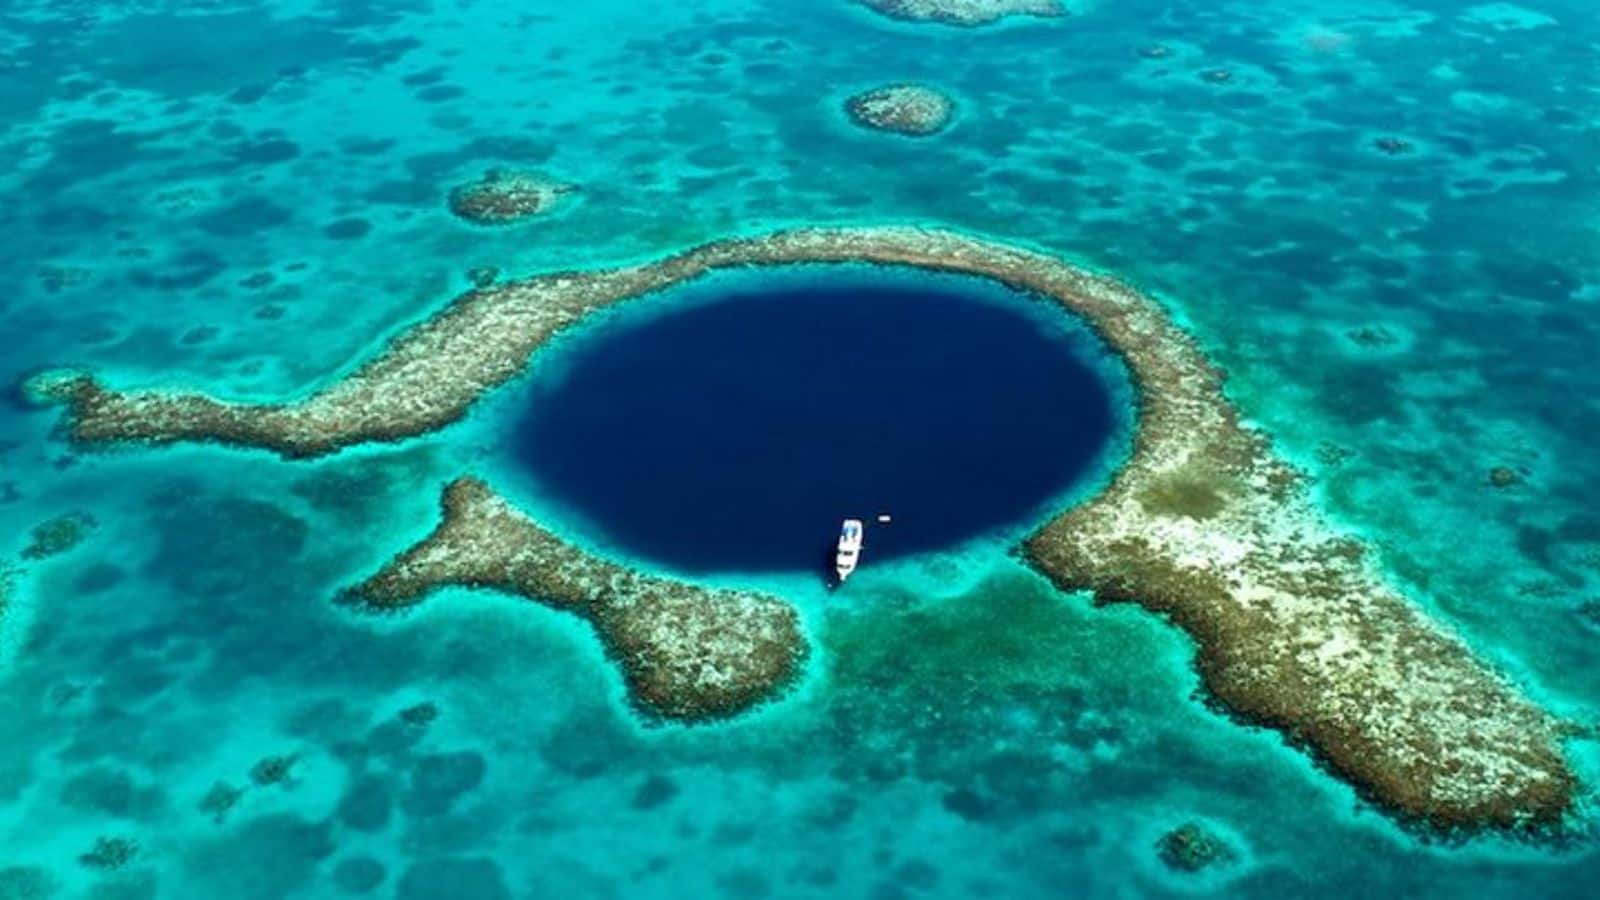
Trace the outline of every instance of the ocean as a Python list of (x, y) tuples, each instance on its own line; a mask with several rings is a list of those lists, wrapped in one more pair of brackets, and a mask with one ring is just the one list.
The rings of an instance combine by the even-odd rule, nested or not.
[[(537, 0), (300, 0), (268, 3), (0, 2), (1, 385), (59, 366), (86, 366), (117, 387), (199, 388), (245, 402), (304, 396), (496, 270), (499, 278), (646, 261), (711, 239), (809, 225), (935, 225), (1054, 254), (1152, 293), (1228, 374), (1227, 397), (1314, 481), (1316, 500), (1431, 614), (1543, 706), (1590, 728), (1600, 723), (1600, 399), (1600, 323), (1600, 14), (1588, 0), (1280, 0), (1070, 0), (1065, 18), (1014, 17), (975, 28), (895, 21), (850, 0), (548, 3)], [(1037, 509), (946, 534), (937, 547), (872, 563), (831, 595), (812, 571), (716, 563), (705, 577), (794, 599), (813, 647), (802, 678), (783, 698), (729, 721), (685, 727), (642, 719), (592, 631), (580, 619), (516, 598), (451, 588), (403, 616), (371, 617), (333, 599), (435, 526), (440, 486), (467, 471), (500, 478), (534, 508), (563, 503), (509, 447), (540, 390), (543, 358), (446, 430), (308, 461), (219, 446), (75, 448), (60, 435), (61, 411), (0, 401), (0, 644), (0, 898), (1060, 897), (1582, 897), (1600, 877), (1590, 787), (1562, 836), (1439, 835), (1393, 818), (1273, 731), (1234, 720), (1205, 699), (1186, 635), (1141, 609), (1056, 590), (1012, 551)], [(504, 228), (472, 225), (451, 214), (450, 190), (496, 168), (536, 171), (580, 187), (547, 214)], [(930, 84), (955, 101), (949, 127), (927, 138), (863, 130), (844, 113), (848, 96), (892, 81)], [(1162, 836), (1191, 821), (1216, 838), (1227, 857), (1192, 873), (1163, 859)], [(1600, 783), (1596, 742), (1576, 738), (1567, 749), (1585, 785)], [(636, 546), (617, 549), (640, 567), (698, 568)], [(1114, 432), (1076, 476), (1091, 484), (1120, 446)], [(567, 524), (594, 547), (608, 542), (576, 510)], [(1070, 502), (1070, 479), (1029, 502)]]

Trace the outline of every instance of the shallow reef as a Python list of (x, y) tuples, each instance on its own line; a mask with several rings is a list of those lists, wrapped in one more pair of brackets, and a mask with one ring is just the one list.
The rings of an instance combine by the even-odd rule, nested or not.
[[(1050, 301), (1087, 320), (1126, 361), (1139, 392), (1140, 412), (1132, 455), (1103, 492), (1044, 525), (1024, 545), (1025, 556), (1061, 589), (1090, 591), (1102, 602), (1133, 602), (1167, 617), (1194, 639), (1200, 676), (1214, 701), (1244, 721), (1273, 727), (1400, 817), (1448, 828), (1555, 826), (1572, 809), (1578, 786), (1561, 746), (1573, 727), (1539, 708), (1404, 595), (1385, 575), (1361, 540), (1334, 527), (1313, 503), (1302, 475), (1275, 455), (1266, 436), (1244, 424), (1223, 392), (1223, 376), (1158, 303), (1133, 289), (1044, 255), (964, 235), (918, 228), (803, 229), (712, 243), (654, 262), (610, 270), (553, 273), (471, 292), (391, 342), (378, 356), (303, 401), (263, 405), (232, 403), (195, 393), (118, 392), (82, 372), (46, 373), (26, 386), (31, 396), (68, 405), (67, 432), (75, 443), (213, 441), (270, 448), (288, 456), (315, 456), (357, 443), (415, 436), (456, 421), (481, 394), (517, 375), (550, 335), (597, 309), (726, 268), (797, 263), (867, 262), (983, 276)], [(700, 588), (639, 574), (585, 554), (529, 521), (481, 481), (462, 479), (448, 487), (438, 530), (350, 592), (371, 608), (410, 606), (441, 583), (488, 587), (519, 594), (585, 615), (617, 656), (642, 707), (690, 718), (737, 712), (788, 683), (805, 644), (792, 609), (777, 599)]]
[(577, 190), (576, 186), (558, 181), (537, 173), (499, 169), (489, 171), (479, 180), (452, 189), (449, 198), (450, 208), (455, 215), (471, 223), (482, 225), (503, 225), (515, 223), (550, 211), (564, 198)]
[(974, 26), (992, 23), (1008, 16), (1023, 15), (1042, 17), (1059, 17), (1068, 14), (1060, 0), (857, 0), (878, 13), (897, 19), (914, 22), (933, 22), (962, 26)]
[(946, 95), (930, 87), (912, 84), (893, 84), (872, 89), (849, 97), (845, 102), (845, 109), (852, 121), (861, 127), (917, 137), (933, 135), (948, 127), (955, 105)]

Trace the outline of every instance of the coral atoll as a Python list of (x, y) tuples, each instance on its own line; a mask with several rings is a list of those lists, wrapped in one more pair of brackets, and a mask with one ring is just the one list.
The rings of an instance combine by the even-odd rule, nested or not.
[[(1046, 255), (957, 234), (914, 228), (798, 230), (714, 243), (654, 262), (610, 270), (555, 273), (473, 291), (392, 341), (378, 356), (305, 399), (270, 405), (231, 403), (194, 393), (118, 392), (80, 372), (46, 374), (29, 383), (30, 394), (68, 404), (67, 434), (80, 445), (125, 441), (207, 440), (270, 448), (294, 457), (327, 453), (352, 444), (415, 436), (457, 420), (480, 395), (518, 374), (548, 337), (592, 311), (726, 268), (799, 263), (868, 262), (984, 276), (1043, 299), (1086, 319), (1126, 361), (1139, 392), (1140, 414), (1132, 453), (1105, 491), (1045, 524), (1025, 545), (1029, 560), (1061, 588), (1091, 591), (1101, 602), (1134, 602), (1169, 618), (1194, 638), (1199, 670), (1211, 698), (1240, 718), (1278, 729), (1373, 798), (1403, 815), (1445, 826), (1517, 826), (1557, 823), (1572, 807), (1577, 786), (1561, 745), (1571, 727), (1541, 709), (1402, 593), (1359, 540), (1337, 529), (1315, 506), (1301, 474), (1278, 458), (1264, 435), (1244, 424), (1222, 391), (1222, 376), (1159, 304), (1120, 283), (1082, 271)], [(588, 618), (621, 662), (641, 704), (669, 715), (719, 714), (745, 708), (790, 679), (804, 644), (793, 609), (776, 599), (702, 589), (646, 576), (587, 555), (530, 522), (480, 481), (462, 480), (447, 490), (439, 529), (352, 592), (373, 607), (408, 606), (440, 583), (492, 587), (572, 610)]]
[(948, 125), (955, 105), (947, 96), (929, 87), (911, 84), (897, 84), (880, 87), (852, 96), (845, 101), (845, 108), (852, 121), (863, 127), (911, 136), (929, 136), (942, 130)]
[(857, 0), (862, 4), (884, 15), (897, 19), (915, 22), (936, 22), (954, 25), (971, 26), (987, 24), (1012, 15), (1024, 15), (1040, 17), (1059, 17), (1068, 14), (1061, 0)]

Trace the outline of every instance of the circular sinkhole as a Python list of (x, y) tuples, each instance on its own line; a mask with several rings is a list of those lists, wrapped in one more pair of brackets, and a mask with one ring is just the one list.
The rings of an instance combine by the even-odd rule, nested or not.
[(1134, 396), (1123, 364), (1083, 323), (1057, 303), (1006, 289), (985, 279), (892, 267), (813, 265), (723, 272), (601, 313), (541, 351), (510, 442), (541, 500), (590, 542), (687, 573), (820, 571), (830, 563), (841, 521), (854, 517), (867, 522), (862, 564), (960, 545), (976, 537), (1022, 532), (1107, 482), (1112, 464), (1126, 456)]

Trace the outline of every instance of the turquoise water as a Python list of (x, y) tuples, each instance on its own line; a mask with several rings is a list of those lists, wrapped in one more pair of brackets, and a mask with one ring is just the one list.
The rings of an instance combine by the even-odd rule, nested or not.
[[(1600, 593), (1595, 306), (1600, 302), (1600, 17), (1589, 2), (1078, 2), (1073, 17), (972, 31), (887, 22), (842, 0), (653, 4), (395, 0), (238, 4), (10, 2), (0, 7), (0, 211), (1, 383), (49, 365), (90, 363), (121, 385), (197, 385), (246, 399), (306, 390), (467, 287), (469, 268), (495, 265), (508, 274), (648, 258), (703, 239), (797, 223), (935, 223), (1035, 246), (1126, 278), (1157, 294), (1230, 373), (1229, 395), (1317, 480), (1320, 497), (1437, 614), (1544, 703), (1585, 723), (1600, 720), (1600, 628), (1580, 613)], [(463, 896), (1587, 896), (1600, 871), (1586, 816), (1563, 846), (1434, 842), (1406, 832), (1270, 733), (1241, 727), (1200, 704), (1186, 639), (1148, 615), (1053, 592), (993, 542), (862, 571), (848, 604), (794, 587), (817, 648), (804, 681), (785, 702), (715, 728), (648, 728), (633, 720), (592, 635), (576, 620), (507, 598), (451, 591), (403, 619), (362, 619), (331, 604), (333, 594), (432, 527), (439, 484), (467, 469), (510, 480), (499, 439), (519, 396), (513, 385), (440, 435), (304, 464), (215, 447), (78, 455), (51, 436), (57, 414), (0, 403), (0, 527), (11, 559), (40, 521), (82, 510), (99, 523), (80, 547), (24, 571), (0, 630), (0, 896), (209, 897)], [(449, 188), (496, 166), (531, 167), (584, 188), (548, 219), (500, 231), (460, 225), (444, 207)], [(886, 80), (928, 80), (957, 98), (951, 130), (917, 141), (853, 129), (839, 100)], [(1227, 839), (1238, 858), (1197, 876), (1167, 870), (1154, 849), (1159, 834), (1193, 818)], [(294, 753), (290, 783), (249, 787), (223, 817), (198, 808), (217, 781), (243, 789), (260, 759)], [(79, 864), (100, 837), (137, 840), (138, 854), (116, 873)], [(1590, 785), (1600, 776), (1594, 744), (1571, 748)], [(423, 700), (439, 710), (426, 728), (396, 718)], [(1491, 466), (1518, 470), (1513, 488), (1489, 487)], [(1410, 148), (1389, 156), (1373, 143), (1392, 135)]]

